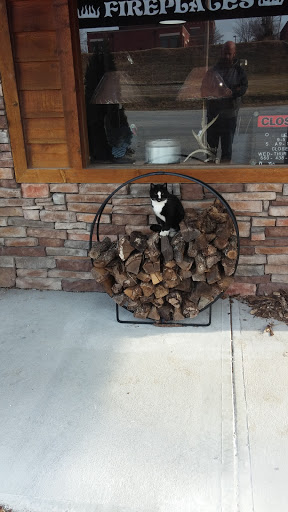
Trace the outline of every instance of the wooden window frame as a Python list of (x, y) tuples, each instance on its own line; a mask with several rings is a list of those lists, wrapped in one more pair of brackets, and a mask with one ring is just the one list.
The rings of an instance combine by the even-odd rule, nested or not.
[[(54, 0), (54, 6), (58, 7), (59, 12), (62, 16), (62, 25), (57, 32), (58, 45), (62, 50), (59, 54), (62, 83), (63, 102), (66, 107), (65, 124), (69, 126), (67, 142), (71, 164), (71, 168), (28, 168), (27, 163), (25, 145), (13, 57), (6, 4), (6, 0), (0, 0), (0, 68), (2, 76), (2, 83), (15, 171), (17, 182), (26, 183), (120, 183), (146, 173), (168, 171), (178, 172), (201, 180), (208, 183), (284, 183), (288, 182), (288, 167), (283, 165), (270, 167), (266, 166), (259, 167), (237, 166), (186, 166), (135, 166), (127, 168), (113, 166), (88, 168), (82, 163), (88, 160), (87, 133), (85, 114), (85, 102), (82, 81), (81, 58), (76, 0), (68, 0), (69, 11), (62, 11), (61, 0)], [(158, 181), (166, 181), (166, 177), (159, 176)], [(180, 180), (176, 177), (171, 177), (171, 182)], [(62, 31), (64, 20), (67, 30)], [(151, 180), (148, 176), (143, 182)]]

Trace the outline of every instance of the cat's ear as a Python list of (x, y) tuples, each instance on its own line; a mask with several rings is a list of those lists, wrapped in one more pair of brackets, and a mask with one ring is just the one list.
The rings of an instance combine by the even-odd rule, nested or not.
[(164, 183), (163, 185), (164, 189), (168, 190), (167, 189), (167, 183)]
[(155, 185), (152, 183), (150, 185), (150, 190), (153, 190)]

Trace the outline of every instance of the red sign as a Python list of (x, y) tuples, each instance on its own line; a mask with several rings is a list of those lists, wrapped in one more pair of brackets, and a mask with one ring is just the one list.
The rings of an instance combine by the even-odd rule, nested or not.
[(288, 127), (288, 115), (268, 115), (264, 116), (258, 116), (257, 125), (258, 127), (263, 128), (271, 128), (276, 127), (274, 128)]

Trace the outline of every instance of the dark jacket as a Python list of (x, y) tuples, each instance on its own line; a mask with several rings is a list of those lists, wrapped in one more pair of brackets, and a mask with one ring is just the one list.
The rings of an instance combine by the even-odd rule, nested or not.
[(204, 77), (201, 88), (201, 93), (203, 98), (207, 98), (207, 113), (208, 117), (214, 117), (219, 114), (221, 117), (226, 118), (237, 117), (238, 112), (241, 102), (241, 97), (245, 94), (248, 87), (248, 80), (245, 72), (236, 59), (233, 64), (233, 65), (229, 67), (225, 66), (224, 62), (221, 59), (216, 65), (208, 70)]

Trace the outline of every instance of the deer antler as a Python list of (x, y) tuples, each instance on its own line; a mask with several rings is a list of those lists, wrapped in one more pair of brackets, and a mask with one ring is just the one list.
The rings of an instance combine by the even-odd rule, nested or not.
[(188, 155), (185, 159), (184, 162), (185, 162), (190, 158), (197, 153), (204, 153), (208, 155), (208, 158), (206, 158), (205, 162), (210, 160), (211, 157), (214, 161), (215, 159), (215, 154), (212, 150), (208, 143), (204, 141), (204, 136), (209, 127), (217, 120), (218, 116), (218, 115), (210, 122), (207, 124), (205, 124), (204, 109), (203, 112), (201, 126), (201, 130), (196, 134), (193, 129), (192, 131), (193, 135), (197, 142), (200, 147), (200, 148), (195, 150)]

